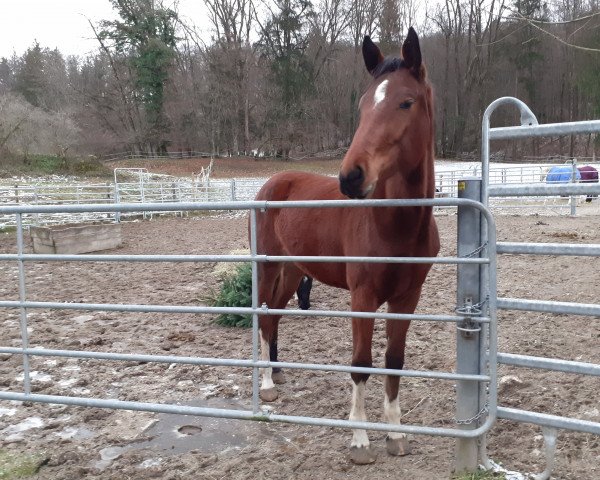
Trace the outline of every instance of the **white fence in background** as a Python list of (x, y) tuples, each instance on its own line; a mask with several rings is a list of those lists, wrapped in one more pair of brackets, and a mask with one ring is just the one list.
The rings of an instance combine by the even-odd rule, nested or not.
[[(199, 175), (185, 178), (151, 173), (141, 169), (116, 169), (114, 182), (98, 183), (80, 183), (79, 179), (64, 177), (53, 177), (43, 181), (10, 179), (0, 180), (0, 205), (61, 205), (84, 204), (215, 202), (252, 200), (267, 178), (210, 179)], [(490, 206), (496, 214), (526, 208), (528, 213), (568, 214), (574, 206), (580, 209), (580, 213), (600, 215), (600, 199), (587, 204), (585, 196), (572, 197), (521, 197), (492, 199)], [(121, 213), (93, 213), (66, 214), (53, 213), (24, 215), (23, 222), (27, 225), (112, 221), (139, 218), (150, 218), (160, 212), (142, 211)], [(497, 164), (490, 169), (490, 185), (509, 184), (543, 184), (548, 170), (558, 164), (514, 164), (501, 166)], [(437, 197), (456, 197), (458, 180), (465, 177), (481, 177), (481, 163), (452, 163), (444, 162), (437, 166), (436, 177)], [(14, 226), (14, 216), (0, 215), (0, 228)], [(600, 163), (580, 163), (578, 165), (591, 165), (600, 170)], [(169, 213), (177, 215), (188, 215), (187, 211)]]

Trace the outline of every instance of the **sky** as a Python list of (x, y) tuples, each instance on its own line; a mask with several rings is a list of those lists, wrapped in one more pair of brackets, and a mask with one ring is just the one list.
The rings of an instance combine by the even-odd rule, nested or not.
[[(109, 0), (0, 0), (0, 57), (10, 57), (15, 53), (20, 56), (37, 40), (42, 48), (57, 49), (64, 55), (84, 55), (96, 51), (98, 44), (93, 35), (88, 19), (94, 23), (106, 19), (115, 19), (116, 15)], [(202, 0), (179, 0), (179, 12), (181, 17), (198, 26), (206, 23)], [(165, 5), (169, 6), (169, 1), (165, 0)]]

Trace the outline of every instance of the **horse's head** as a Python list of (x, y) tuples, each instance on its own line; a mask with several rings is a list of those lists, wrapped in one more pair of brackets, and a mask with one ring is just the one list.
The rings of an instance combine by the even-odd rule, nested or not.
[(362, 48), (366, 69), (373, 75), (373, 80), (359, 102), (360, 122), (350, 147), (342, 162), (339, 178), (341, 192), (350, 198), (383, 197), (390, 196), (390, 192), (385, 187), (387, 180), (401, 176), (406, 185), (423, 186), (424, 191), (411, 190), (411, 194), (421, 196), (433, 196), (433, 182), (423, 178), (433, 172), (433, 120), (432, 93), (422, 62), (418, 36), (411, 26), (402, 47), (402, 58), (390, 58), (384, 59), (378, 47), (366, 35)]

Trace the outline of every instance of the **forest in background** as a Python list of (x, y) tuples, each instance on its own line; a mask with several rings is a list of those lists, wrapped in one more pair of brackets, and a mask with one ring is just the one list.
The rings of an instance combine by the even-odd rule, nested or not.
[[(488, 103), (501, 96), (516, 96), (528, 104), (542, 123), (600, 118), (600, 10), (597, 0), (439, 0), (428, 3), (413, 0), (204, 0), (212, 33), (209, 42), (202, 39), (196, 26), (180, 20), (176, 3), (159, 0), (110, 0), (120, 19), (89, 25), (99, 44), (96, 52), (85, 57), (66, 56), (34, 42), (26, 52), (0, 59), (0, 154), (25, 160), (35, 155), (51, 155), (60, 158), (128, 152), (145, 155), (202, 152), (217, 156), (262, 154), (283, 159), (339, 149), (348, 146), (357, 124), (358, 101), (368, 79), (362, 60), (361, 45), (364, 35), (371, 35), (385, 54), (399, 56), (400, 45), (409, 26), (414, 26), (420, 36), (423, 58), (436, 94), (436, 155), (441, 158), (477, 158), (482, 114)], [(592, 156), (596, 141), (590, 136), (576, 143), (570, 136), (553, 140), (550, 145), (535, 141), (527, 142), (521, 154), (536, 155), (555, 154)], [(509, 109), (494, 114), (494, 124), (515, 124), (517, 114)], [(516, 156), (514, 145), (499, 145), (508, 158)]]

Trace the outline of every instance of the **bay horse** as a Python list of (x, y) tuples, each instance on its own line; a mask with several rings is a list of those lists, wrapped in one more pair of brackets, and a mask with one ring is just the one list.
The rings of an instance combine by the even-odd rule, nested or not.
[[(401, 49), (402, 58), (385, 58), (367, 35), (362, 44), (363, 58), (372, 80), (359, 102), (360, 120), (351, 144), (342, 162), (338, 179), (304, 172), (281, 172), (268, 179), (255, 199), (277, 201), (359, 199), (405, 199), (434, 197), (434, 116), (432, 92), (422, 60), (418, 36), (411, 26)], [(257, 213), (257, 246), (259, 254), (274, 255), (387, 256), (436, 256), (439, 250), (439, 238), (431, 207), (363, 207), (359, 208), (297, 208), (269, 209)], [(305, 275), (325, 284), (350, 290), (352, 311), (375, 312), (385, 301), (391, 313), (414, 313), (431, 264), (410, 264), (269, 262), (258, 264), (259, 303), (275, 309), (284, 309)], [(372, 367), (371, 346), (375, 320), (352, 318), (352, 366)], [(387, 347), (385, 355), (385, 368), (403, 369), (409, 321), (386, 320)], [(277, 361), (277, 337), (279, 316), (264, 315), (259, 317), (261, 360)], [(385, 377), (384, 418), (388, 423), (399, 424), (401, 416), (398, 396), (399, 376), (389, 375)], [(352, 392), (350, 420), (365, 421), (365, 386), (369, 374), (351, 372)], [(354, 429), (349, 459), (358, 464), (372, 463), (375, 459), (366, 431)], [(284, 382), (283, 372), (265, 368), (261, 373), (260, 399), (267, 402), (276, 401), (278, 394), (275, 385)], [(392, 455), (408, 454), (408, 440), (405, 434), (389, 432), (386, 439), (387, 452)]]

